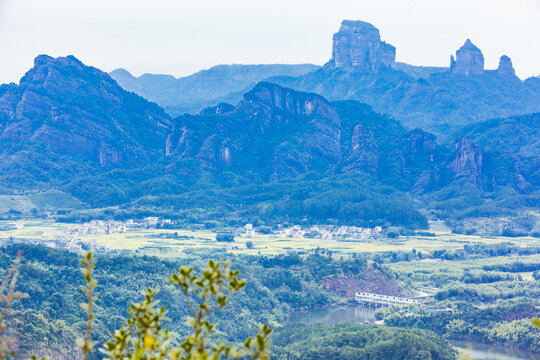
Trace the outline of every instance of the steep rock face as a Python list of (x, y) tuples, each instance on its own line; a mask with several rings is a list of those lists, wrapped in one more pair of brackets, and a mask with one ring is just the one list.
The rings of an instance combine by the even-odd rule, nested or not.
[(497, 71), (499, 75), (508, 76), (515, 76), (515, 71), (513, 67), (511, 59), (507, 56), (503, 54), (500, 59)]
[(215, 134), (205, 139), (195, 158), (200, 161), (202, 166), (213, 170), (217, 170), (229, 167), (232, 165), (233, 160), (230, 154), (229, 139), (222, 139), (216, 134)]
[(516, 174), (514, 179), (515, 187), (518, 192), (523, 194), (527, 194), (530, 193), (531, 186), (530, 185), (521, 174)]
[(417, 129), (415, 129), (407, 134), (405, 138), (405, 150), (404, 148), (405, 157), (409, 164), (430, 163), (435, 163), (437, 155), (437, 148), (436, 137), (433, 135)]
[(468, 40), (457, 53), (457, 61), (452, 57), (451, 71), (447, 68), (427, 68), (398, 63), (388, 67), (393, 61), (381, 60), (379, 48), (383, 49), (377, 29), (366, 23), (345, 21), (342, 30), (335, 35), (332, 59), (321, 69), (298, 77), (275, 77), (268, 80), (284, 86), (304, 91), (317, 93), (332, 101), (345, 100), (353, 100), (367, 104), (380, 114), (387, 114), (398, 119), (408, 128), (420, 128), (435, 134), (443, 141), (451, 141), (451, 131), (465, 125), (494, 118), (540, 112), (540, 78), (532, 77), (524, 81), (515, 76), (503, 75), (512, 73), (509, 61), (503, 58), (499, 71), (493, 70), (484, 71), (484, 62), (482, 52)]
[(465, 43), (456, 53), (456, 59), (451, 55), (450, 69), (452, 73), (466, 75), (481, 75), (484, 71), (484, 58), (482, 53), (480, 49), (473, 44), (468, 38)]
[(347, 154), (345, 154), (345, 159), (342, 171), (347, 172), (355, 172), (359, 171), (368, 173), (373, 175), (377, 175), (379, 157), (378, 148), (373, 133), (362, 124), (359, 124), (354, 127), (350, 148)]
[(458, 135), (465, 136), (482, 148), (483, 154), (482, 176), (485, 185), (492, 184), (489, 190), (494, 190), (499, 186), (511, 186), (521, 193), (527, 194), (540, 186), (540, 163), (538, 154), (540, 154), (540, 113), (500, 119), (494, 119), (466, 127)]
[(99, 167), (108, 167), (118, 165), (140, 164), (164, 154), (165, 137), (172, 127), (169, 117), (157, 106), (131, 93), (125, 91), (105, 73), (95, 68), (86, 66), (73, 56), (54, 58), (43, 55), (35, 59), (34, 67), (22, 78), (18, 86), (12, 86), (0, 96), (0, 149), (12, 153), (22, 147), (31, 148), (36, 145), (49, 147), (63, 156), (74, 156), (87, 160)]
[(298, 92), (269, 83), (263, 82), (244, 95), (244, 99), (233, 110), (222, 113), (218, 110), (210, 110), (198, 116), (184, 116), (177, 119), (177, 125), (168, 140), (167, 154), (185, 157), (197, 157), (202, 166), (215, 170), (233, 168), (238, 170), (262, 172), (262, 176), (272, 180), (297, 175), (311, 170), (324, 171), (341, 159), (340, 136), (340, 121), (336, 113), (325, 99), (317, 95)]
[(473, 144), (468, 137), (462, 137), (455, 145), (454, 158), (448, 163), (447, 167), (452, 173), (454, 179), (464, 178), (474, 184), (480, 184), (480, 177), (482, 170), (483, 150), (477, 145)]
[(348, 71), (374, 71), (380, 68), (391, 68), (395, 63), (395, 56), (396, 52), (395, 47), (380, 40), (379, 30), (367, 22), (344, 20), (339, 30), (333, 37), (333, 43), (332, 58), (329, 63), (330, 66)]
[[(419, 178), (426, 176), (426, 172), (432, 171), (440, 167), (445, 157), (445, 153), (441, 147), (437, 144), (435, 136), (418, 129), (415, 129), (403, 135), (390, 144), (389, 149), (390, 152), (381, 157), (381, 169), (380, 178), (385, 179), (394, 185), (404, 190), (408, 190), (415, 187), (422, 191), (435, 186), (433, 183), (426, 184), (426, 177), (418, 184), (416, 184)], [(427, 179), (432, 179), (430, 174)]]
[(271, 179), (296, 175), (311, 170), (323, 170), (338, 162), (341, 156), (340, 141), (340, 119), (327, 101), (318, 95), (302, 93), (270, 83), (260, 83), (250, 92), (245, 95), (243, 100), (237, 108), (238, 113), (244, 113), (250, 133), (273, 139), (278, 141), (275, 148), (271, 167), (272, 171)]
[[(404, 162), (401, 172), (407, 188), (413, 186), (417, 188), (422, 185), (416, 183), (417, 179), (426, 176), (425, 172), (430, 171), (440, 166), (443, 157), (442, 150), (436, 141), (436, 137), (419, 129), (416, 129), (409, 132), (402, 138), (400, 147)], [(430, 184), (430, 188), (436, 185)], [(424, 192), (427, 188), (423, 188)]]
[(406, 161), (406, 172), (408, 176), (407, 186), (411, 187), (411, 192), (416, 194), (428, 192), (441, 187), (442, 183), (442, 178), (439, 170), (446, 155), (445, 149), (438, 145), (436, 137), (433, 135), (417, 129), (408, 133), (404, 140), (403, 150)]

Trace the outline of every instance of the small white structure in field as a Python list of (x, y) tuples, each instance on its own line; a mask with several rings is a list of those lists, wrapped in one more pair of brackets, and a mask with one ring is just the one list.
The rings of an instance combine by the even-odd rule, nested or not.
[(255, 233), (254, 229), (252, 224), (246, 224), (244, 227), (244, 237), (249, 238), (253, 238)]
[(156, 226), (159, 220), (159, 218), (157, 217), (147, 217), (143, 220), (145, 220), (147, 226)]

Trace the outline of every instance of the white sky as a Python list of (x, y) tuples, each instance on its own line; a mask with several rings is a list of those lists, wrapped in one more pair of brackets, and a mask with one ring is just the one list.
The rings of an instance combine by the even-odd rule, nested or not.
[(269, 0), (147, 0), (0, 0), (0, 83), (15, 82), (31, 67), (35, 56), (44, 53), (53, 56), (74, 55), (85, 63), (107, 71), (122, 67), (137, 75), (147, 72), (183, 76), (217, 64), (288, 63), (325, 63), (331, 55), (331, 38), (343, 19), (363, 20), (374, 24), (381, 32), (382, 39), (397, 47), (397, 60), (417, 65), (448, 66), (450, 56), (469, 38), (483, 51), (487, 68), (496, 68), (500, 55), (505, 54), (511, 57), (518, 75), (523, 78), (540, 74), (540, 0)]

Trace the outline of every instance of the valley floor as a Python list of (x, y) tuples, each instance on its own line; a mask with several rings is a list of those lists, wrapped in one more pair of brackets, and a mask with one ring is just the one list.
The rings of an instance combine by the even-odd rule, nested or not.
[[(0, 242), (30, 242), (55, 247), (64, 247), (83, 244), (96, 250), (111, 252), (128, 250), (143, 254), (165, 257), (177, 257), (193, 249), (224, 249), (236, 254), (267, 255), (283, 254), (292, 251), (311, 251), (318, 248), (330, 250), (335, 254), (347, 255), (360, 252), (372, 253), (394, 251), (426, 251), (459, 249), (468, 244), (497, 244), (507, 242), (523, 247), (530, 246), (540, 246), (540, 239), (531, 237), (515, 237), (487, 236), (452, 234), (442, 221), (430, 222), (430, 231), (437, 236), (401, 236), (397, 239), (375, 238), (362, 240), (338, 239), (331, 240), (305, 237), (287, 237), (256, 233), (249, 237), (243, 235), (235, 236), (234, 243), (216, 242), (216, 232), (202, 228), (165, 229), (147, 228), (139, 226), (127, 227), (121, 231), (113, 230), (109, 231), (99, 230), (91, 234), (76, 233), (82, 225), (58, 223), (47, 220), (24, 220), (16, 221), (6, 220), (0, 222)], [(246, 243), (252, 243), (249, 249)]]

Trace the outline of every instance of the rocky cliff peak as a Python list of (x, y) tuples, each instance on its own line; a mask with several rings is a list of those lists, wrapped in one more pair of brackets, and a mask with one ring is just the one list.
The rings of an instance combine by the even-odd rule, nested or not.
[(338, 123), (339, 123), (339, 118), (326, 99), (316, 94), (311, 93), (299, 92), (289, 88), (285, 88), (276, 84), (268, 82), (260, 82), (249, 92), (244, 95), (244, 101), (239, 104), (239, 108), (252, 105), (261, 106), (265, 108), (272, 109), (273, 112), (278, 111), (297, 115), (308, 116), (322, 115), (329, 118)]
[(379, 30), (371, 24), (361, 21), (344, 20), (339, 30), (333, 37), (333, 44), (332, 57), (328, 65), (337, 68), (343, 69), (347, 71), (374, 71), (383, 68), (391, 68), (395, 63), (395, 59), (396, 51), (395, 47), (381, 40)]
[(437, 155), (437, 144), (435, 136), (418, 129), (416, 129), (411, 131), (405, 136), (407, 148), (404, 152), (406, 156), (407, 161), (411, 164), (421, 161), (433, 163)]
[(169, 138), (168, 154), (197, 158), (202, 166), (218, 171), (229, 168), (261, 172), (263, 176), (272, 180), (293, 176), (313, 170), (324, 171), (338, 163), (341, 157), (340, 138), (341, 121), (327, 100), (316, 94), (300, 92), (268, 82), (263, 82), (256, 85), (254, 89), (244, 95), (244, 99), (234, 109), (219, 113), (214, 109), (196, 116), (185, 116), (178, 118), (175, 130)]
[[(101, 95), (105, 92), (114, 98), (123, 91), (109, 75), (94, 67), (86, 66), (79, 60), (71, 55), (64, 57), (55, 58), (45, 55), (38, 55), (34, 61), (34, 67), (27, 72), (20, 81), (20, 86), (27, 86), (31, 88), (44, 88), (52, 93), (57, 92), (60, 94), (68, 92), (80, 92), (97, 90), (89, 95)], [(92, 86), (87, 85), (92, 84)]]
[(0, 96), (0, 120), (3, 116), (7, 120), (4, 127), (0, 126), (0, 140), (5, 143), (46, 146), (67, 155), (81, 156), (102, 167), (107, 167), (118, 164), (132, 164), (147, 160), (165, 151), (165, 134), (172, 126), (169, 117), (158, 106), (122, 89), (109, 75), (93, 67), (87, 66), (73, 56), (53, 58), (46, 55), (41, 55), (35, 58), (34, 67), (25, 74), (18, 86), (14, 86)]
[(481, 75), (484, 70), (484, 58), (482, 53), (480, 49), (471, 42), (470, 39), (467, 39), (463, 46), (456, 52), (456, 58), (451, 54), (450, 69), (452, 73), (466, 75)]
[(504, 55), (500, 58), (498, 69), (497, 70), (498, 74), (508, 76), (515, 76), (515, 71), (513, 67), (511, 59), (508, 56)]

